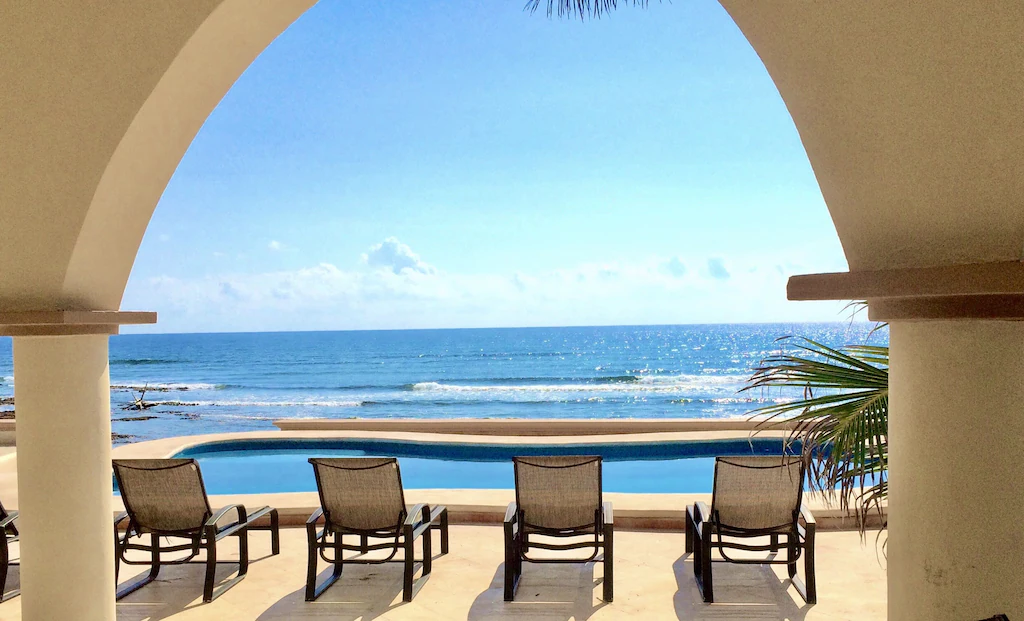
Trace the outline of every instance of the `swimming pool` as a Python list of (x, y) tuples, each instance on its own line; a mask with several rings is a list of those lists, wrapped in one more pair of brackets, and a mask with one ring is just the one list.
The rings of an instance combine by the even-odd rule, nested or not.
[(567, 445), (550, 444), (450, 443), (374, 440), (326, 439), (275, 439), (227, 441), (198, 445), (179, 452), (175, 457), (193, 457), (199, 461), (208, 492), (212, 494), (237, 494), (315, 491), (316, 487), (308, 457), (389, 456), (398, 458), (404, 487), (411, 489), (513, 489), (514, 482), (511, 458), (517, 455), (553, 455), (576, 454), (600, 455), (604, 458), (603, 487), (606, 492), (659, 493), (709, 493), (713, 484), (714, 457), (721, 455), (781, 455), (785, 447), (784, 440), (775, 438), (753, 438), (749, 439), (645, 443), (582, 443)]

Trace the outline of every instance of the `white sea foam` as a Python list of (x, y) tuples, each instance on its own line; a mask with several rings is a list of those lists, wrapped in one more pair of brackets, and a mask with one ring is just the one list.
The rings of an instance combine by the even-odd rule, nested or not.
[(195, 406), (204, 407), (359, 407), (365, 404), (361, 401), (345, 400), (314, 400), (289, 401), (232, 400), (200, 401), (193, 402)]
[(207, 383), (127, 383), (112, 385), (110, 389), (119, 390), (131, 390), (140, 391), (144, 390), (156, 392), (190, 391), (207, 390), (217, 390), (219, 385)]
[(624, 381), (608, 381), (597, 383), (486, 385), (473, 385), (447, 384), (439, 382), (423, 382), (412, 385), (413, 391), (449, 393), (618, 393), (682, 393), (733, 392), (742, 387), (747, 379), (746, 375), (677, 375), (675, 376), (646, 376)]

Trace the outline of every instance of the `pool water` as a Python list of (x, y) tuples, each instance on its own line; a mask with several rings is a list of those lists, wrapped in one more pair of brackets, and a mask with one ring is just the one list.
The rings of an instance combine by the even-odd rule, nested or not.
[[(308, 457), (343, 457), (386, 456), (398, 458), (403, 484), (406, 489), (514, 489), (512, 457), (518, 455), (561, 455), (570, 454), (599, 455), (603, 456), (603, 488), (605, 492), (658, 493), (708, 493), (712, 492), (715, 455), (781, 455), (786, 446), (781, 439), (753, 438), (736, 440), (647, 443), (585, 443), (569, 445), (537, 444), (526, 445), (429, 443), (373, 440), (295, 439), (220, 442), (201, 445), (181, 451), (175, 457), (193, 457), (199, 461), (208, 493), (214, 494), (237, 494), (316, 491), (316, 484)], [(791, 452), (800, 448), (790, 446)]]

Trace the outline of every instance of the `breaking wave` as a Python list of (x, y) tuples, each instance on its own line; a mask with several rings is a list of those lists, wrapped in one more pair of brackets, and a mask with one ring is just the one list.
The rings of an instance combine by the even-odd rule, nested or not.
[(198, 401), (190, 405), (201, 407), (329, 407), (360, 407), (373, 402), (347, 400), (313, 400), (291, 401), (234, 400), (212, 401)]
[(204, 383), (129, 383), (123, 384), (110, 385), (112, 390), (126, 390), (154, 392), (169, 392), (186, 391), (209, 390), (220, 390), (229, 387), (225, 385)]
[(568, 383), (526, 384), (458, 384), (438, 382), (422, 382), (410, 385), (410, 390), (450, 393), (514, 393), (523, 392), (552, 393), (592, 392), (641, 393), (684, 393), (733, 392), (743, 387), (748, 376), (742, 375), (678, 375), (674, 376), (620, 376)]

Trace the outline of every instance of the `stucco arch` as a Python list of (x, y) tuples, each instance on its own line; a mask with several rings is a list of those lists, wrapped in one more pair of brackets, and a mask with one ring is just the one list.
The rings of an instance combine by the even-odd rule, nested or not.
[(317, 0), (190, 0), (186, 2), (92, 2), (19, 0), (0, 11), (0, 169), (3, 175), (0, 191), (0, 310), (117, 309), (140, 244), (156, 204), (182, 156), (212, 110), (258, 54)]
[[(1020, 258), (1024, 233), (1024, 168), (1020, 157), (1024, 150), (1024, 49), (1018, 34), (1024, 30), (1024, 6), (1017, 3), (908, 2), (808, 3), (801, 0), (721, 0), (765, 64), (795, 120), (852, 270), (1010, 260)], [(0, 310), (117, 309), (147, 223), (175, 167), (212, 109), (254, 58), (316, 0), (190, 0), (186, 2), (82, 2), (15, 0), (0, 20), (0, 168), (4, 175), (0, 190), (0, 266)]]

